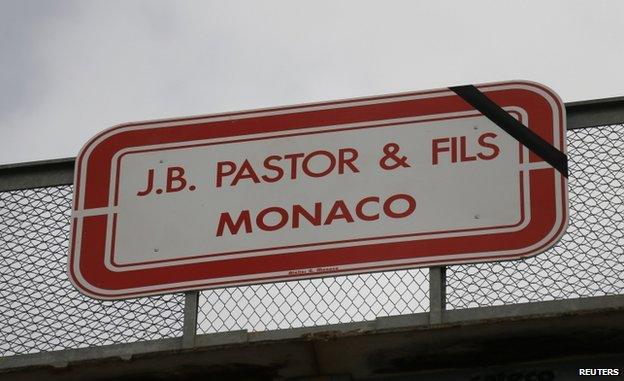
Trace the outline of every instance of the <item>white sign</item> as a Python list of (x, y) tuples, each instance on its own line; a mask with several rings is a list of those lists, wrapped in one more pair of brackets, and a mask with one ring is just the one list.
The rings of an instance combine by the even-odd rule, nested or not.
[[(77, 185), (72, 262), (72, 278), (85, 292), (100, 298), (126, 297), (167, 291), (356, 272), (413, 267), (423, 265), (514, 258), (537, 254), (554, 243), (563, 233), (567, 218), (566, 179), (482, 114), (444, 90), (210, 117), (121, 126), (97, 137), (80, 152)], [(524, 125), (549, 138), (556, 148), (563, 151), (564, 126), (562, 103), (542, 87), (528, 82), (479, 86), (484, 93), (502, 98), (501, 107)], [(535, 101), (528, 94), (544, 103), (531, 109)], [(80, 258), (89, 258), (81, 267)]]

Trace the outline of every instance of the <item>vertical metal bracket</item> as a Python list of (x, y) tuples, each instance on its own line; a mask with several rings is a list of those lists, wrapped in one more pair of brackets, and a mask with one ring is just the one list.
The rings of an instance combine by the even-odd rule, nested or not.
[(430, 302), (429, 321), (430, 324), (441, 324), (443, 321), (443, 316), (446, 305), (446, 267), (442, 266), (437, 267), (429, 267), (429, 298)]
[(198, 301), (199, 291), (190, 291), (185, 293), (184, 316), (182, 346), (185, 349), (194, 347), (197, 328)]

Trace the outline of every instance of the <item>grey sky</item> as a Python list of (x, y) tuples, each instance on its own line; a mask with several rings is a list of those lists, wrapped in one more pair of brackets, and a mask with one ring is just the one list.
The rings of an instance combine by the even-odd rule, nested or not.
[(120, 122), (201, 114), (291, 104), (512, 79), (530, 79), (554, 88), (567, 101), (624, 95), (624, 34), (622, 28), (624, 1), (317, 1), (44, 1), (0, 0), (0, 164), (75, 156), (83, 143), (99, 131)]

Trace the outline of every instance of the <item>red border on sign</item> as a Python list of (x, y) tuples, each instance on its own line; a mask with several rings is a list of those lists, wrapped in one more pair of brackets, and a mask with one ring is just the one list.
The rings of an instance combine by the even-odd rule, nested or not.
[[(330, 125), (466, 111), (473, 109), (446, 88), (440, 90), (246, 112), (122, 125), (101, 133), (86, 144), (77, 159), (75, 183), (74, 210), (69, 265), (70, 280), (84, 293), (102, 299), (123, 298), (184, 290), (256, 283), (278, 280), (307, 278), (337, 274), (346, 274), (444, 264), (513, 259), (534, 255), (546, 249), (559, 239), (567, 223), (566, 180), (552, 168), (529, 170), (531, 223), (518, 232), (388, 243), (305, 251), (295, 255), (281, 254), (209, 262), (208, 266), (203, 263), (118, 272), (109, 271), (104, 264), (107, 216), (79, 214), (90, 209), (105, 208), (108, 204), (109, 176), (100, 176), (110, 173), (112, 155), (124, 148), (261, 133), (264, 125), (280, 126), (276, 132)], [(564, 109), (561, 101), (552, 91), (539, 84), (527, 82), (511, 82), (476, 86), (501, 107), (518, 106), (527, 111), (531, 129), (547, 141), (553, 142), (554, 127), (559, 130), (559, 147), (565, 152), (564, 135)], [(182, 128), (174, 124), (184, 124), (185, 140), (172, 140), (172, 130)], [(529, 162), (541, 162), (540, 158), (531, 152)], [(405, 100), (406, 97), (419, 95), (427, 98)], [(246, 273), (241, 276), (239, 269), (245, 269)], [(559, 116), (558, 120), (553, 119), (556, 111)], [(158, 134), (149, 133), (157, 128)], [(503, 254), (511, 250), (516, 254)]]
[[(327, 245), (362, 242), (393, 238), (419, 237), (425, 235), (436, 235), (450, 233), (468, 232), (517, 227), (524, 223), (525, 216), (524, 193), (523, 174), (519, 168), (520, 220), (514, 224), (496, 226), (436, 231), (364, 238), (284, 246), (219, 253), (213, 253), (188, 256), (172, 259), (138, 262), (127, 264), (120, 264), (115, 262), (115, 242), (117, 219), (119, 213), (114, 213), (113, 225), (111, 241), (111, 253), (110, 257), (111, 263), (114, 267), (127, 268), (150, 264), (185, 261), (185, 260), (256, 252), (260, 253), (269, 251), (296, 248), (322, 247)], [(114, 205), (118, 207), (118, 201), (121, 167), (121, 161), (123, 156), (131, 154), (197, 147), (253, 141), (261, 140), (274, 139), (285, 137), (299, 136), (366, 129), (434, 121), (467, 118), (481, 115), (478, 112), (473, 115), (429, 119), (421, 121), (414, 121), (398, 123), (384, 123), (376, 125), (352, 128), (340, 128), (327, 131), (317, 131), (305, 133), (296, 133), (266, 137), (262, 137), (246, 139), (240, 139), (222, 142), (194, 144), (163, 148), (155, 148), (126, 152), (117, 157), (116, 164), (115, 196)], [(522, 123), (522, 115), (515, 111), (510, 111), (509, 114), (515, 114)], [(522, 145), (518, 143), (520, 160), (522, 164)]]

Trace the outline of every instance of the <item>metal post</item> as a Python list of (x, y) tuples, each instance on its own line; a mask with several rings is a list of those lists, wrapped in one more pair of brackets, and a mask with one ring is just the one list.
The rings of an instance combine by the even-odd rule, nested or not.
[(195, 345), (195, 340), (197, 328), (198, 301), (199, 293), (198, 291), (190, 291), (185, 293), (184, 321), (183, 328), (183, 348), (193, 348)]
[(429, 267), (429, 293), (430, 305), (429, 320), (430, 324), (441, 324), (443, 321), (443, 315), (446, 304), (446, 267), (442, 266), (437, 267)]

